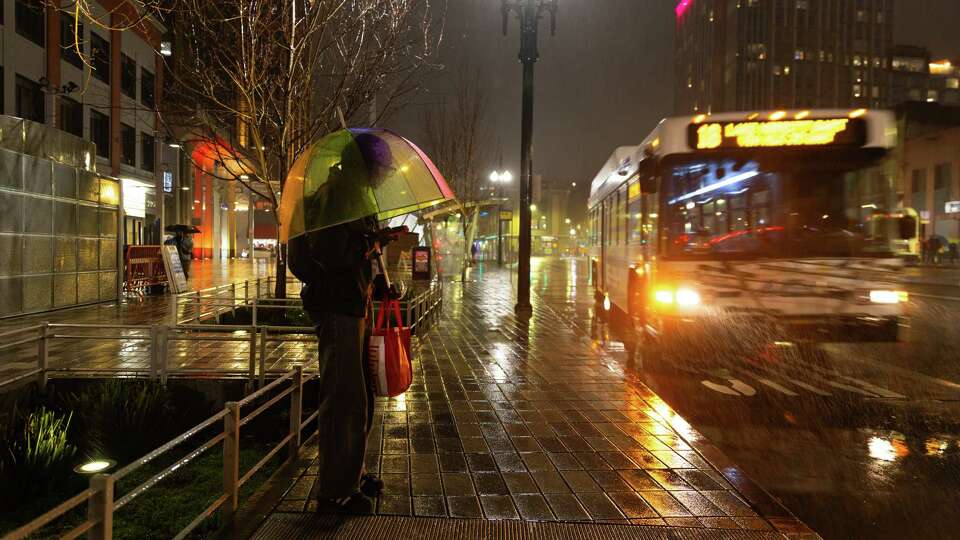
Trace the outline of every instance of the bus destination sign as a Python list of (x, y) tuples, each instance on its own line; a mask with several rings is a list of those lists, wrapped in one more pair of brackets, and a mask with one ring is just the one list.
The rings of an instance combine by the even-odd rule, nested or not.
[(837, 118), (833, 119), (815, 119), (766, 121), (722, 122), (691, 124), (688, 129), (689, 146), (698, 150), (760, 148), (781, 148), (815, 146), (823, 146), (862, 147), (866, 142), (866, 124), (862, 119)]

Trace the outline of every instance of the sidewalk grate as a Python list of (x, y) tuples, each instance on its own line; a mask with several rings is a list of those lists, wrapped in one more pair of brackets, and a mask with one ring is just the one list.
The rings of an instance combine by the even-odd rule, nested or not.
[(511, 521), (499, 521), (379, 516), (347, 517), (319, 516), (307, 513), (278, 513), (272, 515), (252, 537), (261, 540), (381, 539), (420, 538), (435, 540), (453, 539), (460, 540), (500, 539), (573, 540), (754, 540), (781, 539), (786, 537), (774, 532), (619, 525), (607, 524), (547, 523)]

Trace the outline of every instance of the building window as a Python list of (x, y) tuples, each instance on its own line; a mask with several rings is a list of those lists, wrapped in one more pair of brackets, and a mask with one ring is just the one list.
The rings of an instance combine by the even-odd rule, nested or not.
[(135, 100), (136, 98), (136, 78), (137, 68), (135, 60), (122, 53), (121, 56), (121, 89), (122, 93)]
[(43, 2), (36, 0), (17, 0), (15, 7), (15, 25), (17, 33), (42, 47), (45, 45), (45, 11)]
[(935, 102), (939, 99), (939, 94), (937, 90), (929, 90), (927, 93), (927, 101), (930, 102)]
[(79, 137), (83, 137), (83, 122), (82, 105), (78, 102), (67, 97), (60, 97), (60, 107), (61, 129), (66, 132)]
[(91, 33), (91, 55), (93, 71), (93, 75), (99, 80), (109, 85), (110, 83), (110, 45), (108, 41), (95, 33)]
[(121, 124), (121, 163), (131, 166), (136, 166), (136, 129), (126, 124)]
[(16, 77), (16, 88), (15, 92), (16, 102), (16, 114), (18, 117), (37, 122), (43, 123), (45, 119), (44, 95), (40, 84), (30, 80), (18, 74)]
[(948, 78), (946, 81), (946, 88), (951, 89), (956, 89), (960, 88), (960, 79), (956, 78)]
[(145, 105), (151, 108), (155, 107), (155, 78), (154, 74), (141, 67), (140, 90), (141, 102)]
[(153, 172), (155, 169), (155, 138), (152, 136), (145, 133), (141, 133), (141, 168), (147, 171)]
[(948, 190), (951, 182), (951, 163), (936, 164), (934, 178), (934, 190)]
[[(71, 15), (67, 13), (61, 12), (60, 17), (61, 30), (60, 39), (60, 43), (62, 51), (62, 59), (79, 69), (83, 69), (83, 62), (80, 54), (84, 49), (83, 35), (84, 29), (82, 22), (77, 26), (75, 32), (75, 18)], [(79, 36), (79, 41), (80, 53), (77, 49), (77, 36)]]
[(925, 189), (926, 179), (925, 170), (921, 169), (915, 169), (912, 171), (911, 186), (911, 193), (916, 194), (922, 193)]
[(109, 116), (91, 108), (90, 113), (90, 140), (95, 143), (96, 147), (97, 156), (106, 158), (110, 158), (110, 123)]

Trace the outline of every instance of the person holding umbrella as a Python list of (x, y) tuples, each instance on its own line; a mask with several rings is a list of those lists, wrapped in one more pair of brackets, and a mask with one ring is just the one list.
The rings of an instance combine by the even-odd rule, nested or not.
[(199, 233), (199, 229), (195, 227), (179, 224), (166, 227), (166, 231), (174, 233), (174, 236), (164, 242), (165, 245), (173, 245), (177, 247), (178, 254), (185, 277), (189, 278), (190, 267), (192, 260), (193, 241), (189, 235)]
[[(280, 209), (281, 237), (288, 239), (288, 264), (292, 273), (304, 283), (300, 297), (315, 326), (318, 339), (320, 401), (318, 413), (319, 463), (317, 494), (319, 513), (371, 513), (374, 507), (371, 498), (379, 495), (384, 483), (377, 477), (363, 472), (367, 438), (373, 422), (374, 400), (365, 354), (373, 281), (372, 260), (380, 260), (381, 248), (393, 238), (393, 230), (380, 228), (378, 221), (453, 197), (442, 176), (431, 174), (429, 159), (405, 139), (385, 130), (352, 129), (336, 132), (316, 143), (293, 166), (287, 180)], [(412, 168), (421, 173), (418, 177), (409, 174)]]

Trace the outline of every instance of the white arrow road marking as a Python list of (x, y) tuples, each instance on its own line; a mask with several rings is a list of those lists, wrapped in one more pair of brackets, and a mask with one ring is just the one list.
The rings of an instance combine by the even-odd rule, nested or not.
[(863, 395), (870, 397), (878, 397), (877, 395), (862, 389), (837, 382), (833, 381), (824, 381), (829, 385), (834, 387)]
[[(872, 397), (879, 397), (899, 399), (907, 399), (907, 396), (879, 387), (868, 382), (857, 378), (845, 375), (834, 369), (830, 370), (817, 366), (810, 366), (823, 377), (835, 377), (849, 382), (863, 389), (868, 390)], [(844, 384), (839, 387), (837, 383), (826, 381), (830, 385), (848, 390), (853, 387)], [(850, 390), (859, 393), (863, 393), (856, 390)]]
[(907, 396), (898, 393), (872, 384), (858, 379), (846, 376), (841, 376), (845, 379), (885, 398), (902, 399), (907, 399)]
[(724, 385), (720, 385), (707, 380), (702, 380), (701, 383), (706, 387), (716, 392), (721, 393), (726, 395), (737, 396), (741, 396), (741, 394), (731, 388)]
[(738, 379), (728, 379), (733, 389), (747, 396), (752, 396), (756, 395), (756, 390), (742, 381)]
[(824, 397), (833, 396), (830, 392), (825, 391), (810, 385), (800, 381), (791, 379), (790, 382), (796, 385), (809, 391)]
[(764, 378), (756, 377), (757, 380), (761, 383), (788, 396), (797, 396), (800, 395), (775, 382)]

